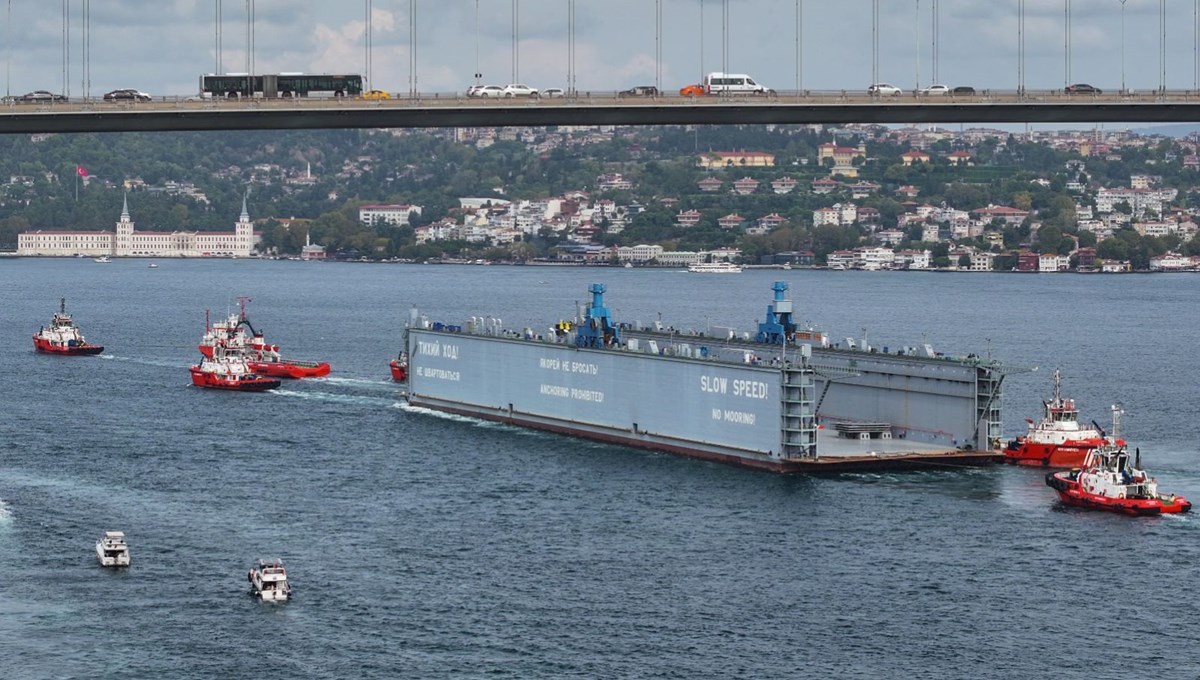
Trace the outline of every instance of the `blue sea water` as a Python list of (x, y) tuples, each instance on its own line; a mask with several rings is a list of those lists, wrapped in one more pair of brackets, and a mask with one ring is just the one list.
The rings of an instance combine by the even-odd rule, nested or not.
[[(774, 279), (790, 282), (799, 317), (840, 337), (865, 335), (876, 346), (929, 343), (949, 354), (990, 354), (1019, 369), (1005, 381), (1005, 434), (1016, 435), (1039, 412), (1057, 366), (1086, 418), (1107, 424), (1109, 405), (1119, 400), (1127, 412), (1123, 430), (1165, 490), (1200, 499), (1200, 425), (1195, 358), (1199, 277), (747, 271), (740, 276), (701, 276), (666, 270), (390, 265), (240, 261), (116, 261), (11, 259), (0, 261), (0, 287), (6, 299), (0, 338), (0, 639), (7, 678), (463, 678), (826, 678), (1196, 677), (1200, 672), (1197, 517), (1134, 519), (1062, 508), (1036, 471), (1000, 467), (961, 471), (785, 477), (409, 409), (386, 373), (411, 307), (450, 323), (475, 315), (499, 316), (507, 327), (543, 327), (570, 316), (591, 282), (605, 282), (615, 317), (690, 327), (733, 325), (748, 330), (765, 312)], [(187, 384), (207, 308), (218, 318), (234, 310), (237, 295), (251, 296), (250, 317), (290, 358), (330, 360), (333, 375), (258, 395), (205, 392)], [(34, 354), (30, 337), (56, 310), (61, 296), (90, 340), (107, 347), (100, 358), (60, 358)], [(257, 557), (283, 557), (297, 597), (286, 605), (263, 605), (246, 595), (245, 573)], [(134, 566), (118, 573), (97, 568), (91, 547), (102, 531), (120, 529), (129, 536)]]

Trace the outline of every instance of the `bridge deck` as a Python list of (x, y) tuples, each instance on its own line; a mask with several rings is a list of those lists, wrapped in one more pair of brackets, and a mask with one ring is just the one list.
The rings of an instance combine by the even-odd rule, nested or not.
[(536, 99), (476, 99), (450, 93), (436, 93), (378, 101), (325, 98), (231, 100), (167, 97), (148, 102), (108, 102), (94, 99), (52, 103), (6, 102), (0, 106), (0, 133), (349, 128), (586, 125), (876, 123), (934, 123), (1183, 122), (1200, 121), (1200, 91), (1177, 91), (1092, 95), (1065, 95), (1060, 92), (1025, 93), (989, 91), (969, 96), (928, 96), (872, 97), (860, 92), (781, 92), (772, 97), (685, 97), (676, 95), (622, 98), (612, 93), (582, 93), (575, 97)]

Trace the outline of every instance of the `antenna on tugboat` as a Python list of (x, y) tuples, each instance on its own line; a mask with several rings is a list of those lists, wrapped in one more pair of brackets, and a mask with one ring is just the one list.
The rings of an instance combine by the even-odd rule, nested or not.
[(60, 299), (60, 312), (61, 314), (65, 315), (65, 297), (61, 298)]

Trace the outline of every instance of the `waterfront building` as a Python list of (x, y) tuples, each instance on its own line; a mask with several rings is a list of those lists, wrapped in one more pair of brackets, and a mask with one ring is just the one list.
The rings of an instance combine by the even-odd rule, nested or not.
[(169, 232), (137, 231), (130, 215), (126, 195), (121, 214), (114, 231), (56, 230), (36, 230), (19, 234), (17, 254), (25, 256), (93, 256), (106, 255), (118, 257), (249, 257), (261, 239), (261, 234), (254, 231), (244, 198), (241, 214), (232, 232), (212, 232), (182, 231)]

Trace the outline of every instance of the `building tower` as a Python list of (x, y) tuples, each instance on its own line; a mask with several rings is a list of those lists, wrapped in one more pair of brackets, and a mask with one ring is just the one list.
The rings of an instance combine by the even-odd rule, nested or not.
[(247, 199), (248, 195), (244, 193), (241, 213), (234, 229), (235, 239), (234, 253), (239, 257), (248, 257), (254, 245), (254, 240), (253, 223), (251, 222), (247, 207)]
[(129, 256), (132, 252), (132, 248), (134, 228), (134, 224), (131, 220), (128, 208), (128, 196), (126, 192), (123, 202), (123, 208), (119, 220), (116, 224), (116, 233), (114, 241), (113, 255), (118, 256)]

